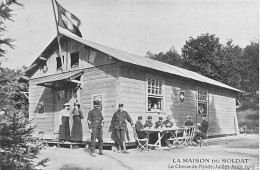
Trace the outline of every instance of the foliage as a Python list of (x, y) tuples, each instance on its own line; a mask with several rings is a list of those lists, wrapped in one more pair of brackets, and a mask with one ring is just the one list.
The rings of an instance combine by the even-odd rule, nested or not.
[(219, 42), (219, 38), (214, 35), (212, 35), (208, 34), (203, 34), (195, 38), (191, 37), (186, 42), (182, 49), (182, 55), (180, 55), (175, 51), (173, 47), (166, 53), (161, 52), (157, 54), (153, 54), (148, 51), (146, 54), (146, 57), (184, 68), (192, 71), (197, 72), (205, 76), (221, 82), (246, 92), (245, 94), (240, 94), (240, 96), (242, 103), (245, 108), (249, 107), (258, 109), (259, 95), (259, 42), (253, 42), (244, 49), (234, 44), (232, 40), (230, 40), (224, 45)]
[(3, 110), (10, 111), (12, 108), (17, 109), (22, 109), (24, 112), (25, 116), (28, 116), (28, 107), (29, 103), (28, 100), (25, 95), (20, 92), (27, 92), (28, 90), (28, 85), (26, 84), (21, 83), (17, 82), (18, 78), (23, 75), (24, 69), (26, 68), (19, 69), (13, 70), (15, 69), (4, 68), (0, 66), (0, 111)]
[(173, 46), (170, 50), (165, 53), (161, 52), (158, 54), (152, 54), (149, 50), (146, 54), (146, 57), (149, 58), (163, 62), (173, 65), (177, 66), (181, 66), (181, 61), (182, 63), (181, 57), (177, 52)]
[(17, 5), (22, 6), (22, 4), (18, 3), (17, 0), (7, 0), (4, 2), (0, 3), (0, 57), (4, 57), (4, 54), (6, 54), (6, 49), (5, 51), (2, 47), (3, 45), (7, 46), (11, 48), (13, 48), (12, 42), (14, 41), (13, 39), (4, 37), (2, 33), (6, 31), (5, 22), (6, 20), (13, 21), (12, 18), (12, 14), (11, 14), (13, 10), (12, 11), (12, 7), (14, 4)]
[(34, 127), (30, 127), (30, 123), (24, 116), (24, 112), (19, 109), (13, 109), (3, 115), (0, 123), (1, 155), (0, 159), (1, 161), (1, 169), (10, 170), (31, 170), (36, 169), (36, 166), (44, 165), (49, 159), (44, 159), (38, 162), (39, 163), (34, 163), (34, 161), (37, 157), (39, 150), (44, 146), (39, 142), (30, 136), (33, 132)]
[(219, 42), (219, 38), (215, 37), (215, 35), (203, 34), (202, 35), (195, 38), (190, 37), (182, 49), (183, 62), (182, 67), (194, 71), (212, 79), (219, 80), (220, 76), (218, 71), (219, 59), (219, 52), (221, 48), (221, 44)]

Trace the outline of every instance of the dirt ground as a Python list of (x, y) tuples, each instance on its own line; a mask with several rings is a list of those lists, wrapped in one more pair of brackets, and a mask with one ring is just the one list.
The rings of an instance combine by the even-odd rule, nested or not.
[(60, 148), (52, 147), (47, 147), (41, 150), (39, 157), (44, 158), (49, 157), (50, 159), (46, 167), (42, 168), (44, 170), (115, 170), (156, 170), (177, 169), (181, 170), (190, 169), (194, 170), (199, 169), (207, 170), (210, 169), (249, 169), (247, 170), (259, 169), (259, 135), (247, 134), (245, 135), (233, 136), (209, 139), (208, 140), (209, 146), (201, 146), (203, 147), (194, 146), (176, 149), (158, 149), (142, 152), (138, 152), (134, 149), (130, 149), (128, 154), (119, 153), (109, 150), (104, 151), (105, 155), (97, 155), (97, 157), (91, 157), (86, 149), (81, 148), (77, 149)]

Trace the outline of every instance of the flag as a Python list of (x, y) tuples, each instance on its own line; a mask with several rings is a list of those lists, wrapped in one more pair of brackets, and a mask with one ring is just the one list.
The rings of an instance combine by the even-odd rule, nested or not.
[(82, 37), (82, 35), (79, 29), (81, 22), (76, 16), (65, 9), (55, 0), (57, 8), (58, 14), (58, 26), (59, 26), (66, 29), (80, 37)]

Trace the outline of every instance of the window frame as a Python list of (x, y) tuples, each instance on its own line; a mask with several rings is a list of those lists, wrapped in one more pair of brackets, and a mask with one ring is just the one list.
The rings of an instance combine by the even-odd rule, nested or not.
[[(45, 97), (44, 99), (40, 99), (37, 105), (37, 113), (36, 117), (42, 119), (40, 118), (45, 118), (46, 116), (45, 109), (46, 111), (45, 106)], [(40, 107), (43, 107), (42, 110), (43, 108), (43, 112), (41, 113), (39, 113), (39, 110), (42, 108), (38, 108), (41, 106), (39, 105), (43, 105)]]
[[(166, 108), (166, 104), (165, 87), (165, 79), (162, 77), (152, 75), (148, 74), (146, 74), (146, 89), (145, 93), (146, 97), (146, 104), (145, 109), (147, 113), (158, 113), (165, 112)], [(161, 83), (161, 95), (159, 94), (152, 94), (150, 93), (149, 95), (148, 91), (149, 87), (148, 82), (149, 79), (154, 80), (156, 85), (156, 81), (160, 81)], [(149, 111), (148, 108), (149, 97), (160, 98), (161, 100), (161, 110), (155, 111)]]
[[(206, 106), (202, 109), (204, 109), (206, 113), (206, 115), (209, 115), (208, 110), (209, 110), (208, 107), (209, 100), (208, 102), (209, 99), (208, 94), (208, 90), (206, 88), (198, 87), (197, 88), (197, 115), (200, 115), (199, 110), (199, 105), (204, 105)], [(202, 90), (206, 92), (206, 94), (202, 94), (202, 96), (199, 92)], [(205, 97), (205, 100), (201, 100), (200, 96), (201, 98), (201, 96)]]
[[(65, 64), (64, 59), (65, 58), (63, 54), (62, 56), (62, 60), (61, 61), (61, 59), (58, 55), (56, 58), (56, 71), (62, 70), (62, 61), (63, 59), (63, 61), (64, 65)], [(60, 67), (58, 67), (58, 58), (60, 62)]]
[[(80, 53), (77, 51), (75, 52), (70, 53), (70, 68), (78, 68), (79, 66), (80, 57)], [(77, 57), (77, 62), (74, 63), (74, 65), (72, 65), (72, 58), (74, 58)], [(79, 54), (77, 56), (73, 56), (76, 54)], [(76, 64), (78, 65), (75, 65)]]

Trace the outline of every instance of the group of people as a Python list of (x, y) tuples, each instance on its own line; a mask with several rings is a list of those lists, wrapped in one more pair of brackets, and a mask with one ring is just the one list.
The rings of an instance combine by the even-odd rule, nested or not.
[[(163, 117), (159, 117), (158, 121), (154, 123), (152, 121), (152, 116), (148, 116), (146, 121), (143, 126), (142, 120), (143, 120), (142, 116), (138, 116), (138, 120), (134, 126), (134, 125), (129, 113), (123, 110), (124, 104), (120, 103), (118, 106), (118, 110), (114, 113), (111, 121), (111, 125), (113, 128), (115, 135), (115, 143), (117, 147), (119, 152), (128, 153), (126, 150), (126, 145), (125, 138), (127, 129), (127, 125), (126, 120), (130, 123), (132, 127), (135, 127), (137, 134), (138, 138), (142, 139), (149, 138), (149, 141), (156, 141), (157, 135), (149, 135), (145, 132), (144, 128), (161, 128), (163, 127), (170, 128), (174, 126), (174, 125), (169, 114), (163, 122)], [(64, 141), (82, 142), (82, 126), (81, 119), (83, 119), (83, 113), (78, 102), (76, 102), (72, 111), (70, 113), (70, 105), (67, 103), (64, 104), (64, 109), (60, 113), (59, 139)], [(89, 111), (87, 119), (89, 131), (91, 134), (91, 144), (90, 155), (95, 157), (95, 142), (98, 138), (99, 150), (99, 155), (103, 155), (103, 132), (104, 118), (101, 111), (99, 109), (100, 101), (93, 101), (93, 109)], [(201, 124), (199, 124), (199, 129), (196, 133), (194, 140), (197, 143), (200, 137), (206, 134), (209, 125), (204, 115), (202, 116), (203, 120)], [(162, 139), (162, 144), (167, 146), (171, 146), (170, 142), (167, 140), (169, 137), (174, 135), (172, 131), (167, 132)], [(183, 126), (193, 126), (193, 122), (190, 120), (190, 116), (186, 116), (186, 120)], [(70, 131), (69, 121), (70, 115), (72, 115), (73, 121), (71, 132)]]
[[(80, 104), (76, 102), (74, 105), (74, 109), (70, 113), (70, 105), (67, 103), (64, 104), (64, 109), (60, 113), (59, 140), (63, 141), (82, 142), (82, 126), (81, 119), (83, 119), (83, 113), (80, 108)], [(89, 131), (91, 134), (91, 144), (90, 155), (95, 157), (95, 142), (98, 138), (99, 150), (99, 155), (103, 155), (103, 130), (102, 128), (104, 124), (104, 116), (103, 118), (102, 113), (98, 108), (101, 102), (97, 101), (93, 101), (93, 109), (89, 111), (87, 119)], [(127, 128), (126, 121), (127, 121), (133, 126), (133, 122), (131, 118), (127, 112), (123, 110), (124, 104), (120, 103), (117, 111), (113, 115), (111, 123), (114, 129), (115, 133), (115, 138), (116, 136), (115, 142), (119, 151), (123, 153), (127, 153), (125, 141), (125, 136)], [(70, 134), (70, 128), (69, 124), (70, 114), (72, 115), (73, 119), (73, 123), (72, 128)]]
[[(70, 113), (70, 106), (69, 102), (64, 104), (64, 108), (65, 109), (61, 110), (59, 117), (60, 115), (59, 122), (59, 140), (64, 141), (82, 142), (82, 126), (81, 119), (83, 119), (83, 113), (81, 109), (80, 110), (80, 105), (77, 101), (75, 104), (74, 102), (74, 107), (72, 111)], [(73, 122), (71, 132), (70, 134), (70, 128), (69, 121), (71, 114), (72, 116)]]
[[(157, 139), (157, 135), (152, 133), (149, 136), (147, 132), (145, 132), (144, 128), (161, 128), (165, 127), (166, 128), (170, 128), (174, 126), (173, 122), (171, 121), (171, 117), (169, 114), (164, 122), (163, 119), (163, 117), (159, 117), (159, 120), (154, 123), (152, 121), (152, 116), (148, 116), (146, 121), (144, 125), (142, 123), (143, 118), (140, 116), (139, 115), (138, 120), (135, 125), (136, 132), (139, 139), (149, 138), (149, 141), (152, 143), (156, 142), (158, 138)], [(202, 124), (198, 123), (198, 127), (196, 131), (195, 130), (195, 135), (193, 141), (197, 143), (197, 145), (200, 141), (202, 137), (203, 139), (207, 134), (208, 129), (209, 125), (208, 121), (206, 119), (206, 115), (202, 115)], [(178, 132), (176, 135), (174, 131), (170, 131), (166, 133), (165, 134), (162, 139), (162, 144), (165, 146), (172, 147), (172, 144), (167, 140), (172, 136), (183, 136), (183, 132)], [(184, 123), (183, 126), (186, 127), (194, 126), (194, 124), (191, 120), (189, 115), (187, 115)]]

